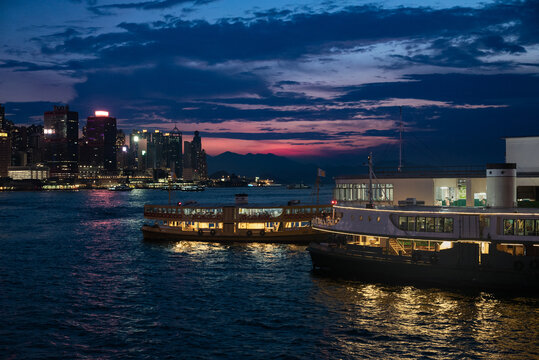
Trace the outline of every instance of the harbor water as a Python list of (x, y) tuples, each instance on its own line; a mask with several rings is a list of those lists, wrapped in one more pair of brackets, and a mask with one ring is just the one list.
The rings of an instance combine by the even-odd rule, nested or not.
[[(513, 294), (463, 291), (357, 282), (328, 278), (314, 274), (305, 246), (254, 244), (228, 245), (180, 242), (147, 242), (142, 239), (143, 204), (168, 203), (168, 192), (156, 190), (134, 190), (130, 192), (102, 191), (65, 192), (0, 192), (0, 359), (164, 359), (168, 358), (203, 359), (357, 359), (361, 358), (484, 359), (530, 359), (539, 357), (539, 299)], [(284, 188), (241, 188), (249, 195), (249, 203), (283, 203), (298, 198), (303, 203), (313, 202), (312, 190), (288, 190)], [(197, 200), (200, 204), (232, 202), (237, 189), (208, 189), (197, 193), (174, 192), (173, 201)], [(321, 189), (320, 202), (331, 200), (330, 187)]]

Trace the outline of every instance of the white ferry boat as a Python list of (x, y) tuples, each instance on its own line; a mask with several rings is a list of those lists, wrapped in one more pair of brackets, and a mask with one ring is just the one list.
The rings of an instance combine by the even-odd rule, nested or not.
[(427, 207), (412, 205), (387, 207), (334, 205), (332, 215), (312, 220), (314, 229), (334, 234), (334, 243), (311, 244), (308, 249), (315, 269), (326, 270), (349, 277), (389, 281), (434, 284), (438, 286), (457, 287), (471, 287), (481, 289), (514, 289), (539, 292), (539, 209), (514, 208), (515, 191), (514, 183), (515, 167), (504, 164), (487, 167), (487, 189), (496, 194), (491, 195), (492, 207), (474, 208)]

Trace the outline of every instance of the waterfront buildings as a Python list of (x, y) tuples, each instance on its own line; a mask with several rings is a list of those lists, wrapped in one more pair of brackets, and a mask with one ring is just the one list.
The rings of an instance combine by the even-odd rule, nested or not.
[(45, 166), (50, 169), (47, 177), (65, 180), (80, 178), (86, 181), (99, 181), (121, 176), (142, 177), (151, 177), (156, 180), (171, 176), (175, 179), (183, 178), (188, 181), (207, 179), (206, 153), (202, 147), (202, 141), (199, 131), (195, 132), (192, 141), (185, 142), (185, 154), (183, 147), (183, 135), (176, 125), (171, 131), (153, 130), (133, 130), (129, 135), (118, 129), (116, 119), (106, 111), (95, 111), (93, 116), (89, 116), (82, 130), (82, 136), (79, 140), (79, 129), (78, 112), (71, 111), (68, 105), (54, 106), (53, 110), (44, 112), (44, 125), (16, 126), (5, 117), (5, 108), (0, 105), (0, 130), (2, 134), (2, 168), (0, 174), (8, 177), (8, 166), (13, 168), (11, 174), (18, 178), (23, 177), (36, 178), (23, 172), (32, 168)]
[(14, 180), (44, 180), (49, 178), (50, 172), (48, 167), (44, 166), (33, 165), (31, 166), (12, 166), (8, 168), (8, 176)]
[[(485, 174), (485, 167), (451, 168), (446, 167), (442, 169), (429, 168), (415, 169), (408, 169), (404, 168), (402, 172), (394, 171), (376, 171), (376, 178), (373, 182), (373, 201), (378, 204), (397, 205), (409, 198), (414, 198), (429, 206), (484, 206), (490, 204), (487, 195), (487, 180)], [(530, 200), (536, 202), (539, 198), (539, 160), (536, 156), (539, 152), (539, 137), (506, 137), (506, 163), (517, 163), (516, 193), (517, 200), (522, 201)], [(369, 175), (360, 175), (336, 178), (335, 199), (340, 202), (357, 203), (365, 203), (369, 201)]]
[(44, 113), (44, 145), (45, 151), (44, 159), (50, 170), (51, 177), (76, 177), (78, 172), (78, 112), (70, 111), (68, 105), (63, 106), (54, 106), (53, 111), (48, 111)]

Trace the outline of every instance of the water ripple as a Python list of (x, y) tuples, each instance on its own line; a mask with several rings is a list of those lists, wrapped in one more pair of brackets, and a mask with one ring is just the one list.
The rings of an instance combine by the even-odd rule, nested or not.
[[(167, 192), (136, 190), (127, 194), (102, 191), (83, 191), (68, 193), (0, 193), (0, 306), (2, 317), (0, 328), (0, 357), (18, 359), (74, 359), (158, 358), (221, 359), (255, 358), (268, 359), (373, 359), (388, 358), (461, 359), (523, 359), (538, 358), (539, 321), (537, 299), (487, 293), (473, 293), (335, 280), (313, 275), (309, 258), (304, 246), (276, 245), (227, 245), (191, 242), (147, 243), (141, 239), (142, 205), (151, 202), (167, 203)], [(308, 193), (283, 189), (248, 189), (252, 201), (284, 202), (294, 196), (306, 200)], [(230, 201), (236, 189), (212, 189), (200, 194), (199, 202)], [(324, 189), (323, 198), (330, 199), (330, 189)]]

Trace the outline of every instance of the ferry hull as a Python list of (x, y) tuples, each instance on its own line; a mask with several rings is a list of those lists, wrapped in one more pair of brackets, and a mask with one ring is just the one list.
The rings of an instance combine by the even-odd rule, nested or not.
[(352, 254), (323, 246), (312, 245), (308, 248), (313, 264), (313, 268), (319, 270), (348, 278), (395, 283), (420, 284), (451, 288), (470, 288), (480, 290), (516, 290), (520, 292), (526, 292), (539, 293), (539, 271), (531, 269), (516, 270), (506, 269), (501, 270), (491, 269), (484, 269), (477, 267), (462, 268), (446, 266), (440, 264), (416, 263), (398, 256), (372, 256), (372, 254)]
[(202, 233), (181, 231), (174, 229), (144, 225), (141, 229), (145, 240), (191, 241), (226, 243), (274, 243), (297, 244), (306, 244), (327, 241), (329, 234), (312, 230), (297, 232), (267, 232), (263, 235), (255, 232), (251, 236), (235, 234), (227, 234), (215, 233), (213, 236), (208, 230)]

